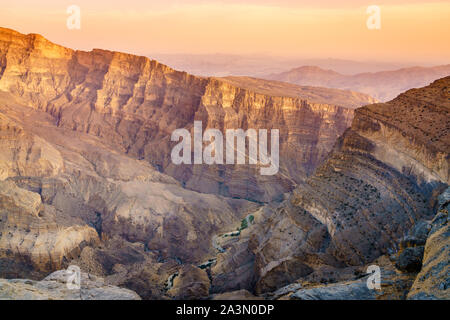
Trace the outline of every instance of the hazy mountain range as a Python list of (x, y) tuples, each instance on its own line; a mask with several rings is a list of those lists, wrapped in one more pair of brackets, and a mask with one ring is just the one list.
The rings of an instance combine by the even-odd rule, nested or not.
[[(394, 62), (356, 61), (330, 58), (328, 59), (312, 59), (281, 57), (257, 54), (253, 55), (208, 54), (167, 54), (149, 53), (148, 57), (153, 58), (178, 70), (182, 70), (195, 75), (204, 76), (214, 76), (218, 77), (231, 76), (239, 76), (262, 77), (272, 73), (281, 73), (299, 66), (317, 66), (321, 68), (334, 70), (340, 73), (349, 75), (364, 72), (377, 72), (415, 66), (414, 63)], [(427, 67), (432, 65), (423, 65)]]
[(332, 70), (327, 70), (314, 66), (305, 66), (297, 68), (281, 73), (265, 76), (262, 78), (287, 82), (302, 85), (317, 86), (352, 90), (368, 94), (381, 101), (387, 101), (394, 98), (400, 93), (409, 89), (424, 86), (439, 78), (450, 75), (450, 64), (433, 67), (416, 67), (404, 68), (392, 71), (370, 72), (359, 73), (354, 75), (344, 75)]

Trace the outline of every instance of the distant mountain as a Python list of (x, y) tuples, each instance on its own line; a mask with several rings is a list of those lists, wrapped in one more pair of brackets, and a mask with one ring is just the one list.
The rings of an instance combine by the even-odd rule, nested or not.
[[(351, 127), (338, 139), (333, 150), (311, 176), (294, 190), (288, 200), (274, 208), (267, 208), (255, 215), (256, 225), (227, 249), (227, 254), (213, 269), (213, 287), (218, 281), (214, 274), (221, 272), (220, 283), (234, 289), (243, 283), (251, 283), (256, 294), (272, 292), (287, 299), (404, 299), (408, 297), (422, 299), (450, 299), (449, 289), (441, 284), (448, 280), (449, 234), (448, 214), (450, 207), (450, 188), (443, 193), (450, 183), (450, 76), (419, 89), (411, 89), (389, 102), (373, 104), (356, 109)], [(382, 269), (383, 281), (394, 283), (401, 290), (383, 288), (376, 294), (367, 289), (366, 280), (361, 281), (361, 274), (366, 273), (367, 266), (356, 272), (352, 267), (366, 265), (377, 265)], [(421, 269), (420, 275), (408, 280), (406, 274), (413, 274)], [(416, 260), (409, 259), (413, 252), (418, 252)], [(235, 270), (246, 270), (238, 274), (238, 284)], [(402, 274), (394, 268), (408, 272)], [(413, 289), (408, 293), (414, 279)]]
[[(65, 269), (70, 265), (80, 267), (83, 292), (74, 298), (138, 298), (134, 294), (116, 287), (131, 289), (144, 299), (195, 299), (252, 297), (255, 293), (259, 298), (378, 299), (429, 298), (450, 299), (447, 286), (449, 249), (450, 173), (450, 76), (424, 88), (409, 90), (390, 102), (366, 105), (374, 101), (368, 95), (346, 90), (300, 86), (283, 82), (245, 77), (214, 78), (193, 76), (144, 57), (98, 49), (87, 52), (61, 47), (36, 34), (26, 35), (0, 27), (0, 278), (17, 280), (0, 280), (0, 299), (70, 299), (74, 297), (64, 285)], [(172, 133), (176, 128), (193, 132), (193, 121), (202, 121), (204, 129), (279, 129), (279, 173), (272, 176), (261, 176), (258, 165), (208, 164), (178, 165), (171, 161)], [(383, 281), (381, 290), (370, 290), (365, 276), (368, 264), (379, 266)], [(334, 71), (325, 71), (317, 79), (338, 77)], [(309, 67), (308, 72), (314, 75), (319, 71)]]
[(221, 54), (163, 54), (151, 53), (148, 56), (174, 68), (180, 70), (199, 76), (214, 76), (218, 77), (233, 76), (241, 76), (262, 77), (268, 74), (284, 72), (297, 66), (306, 65), (313, 65), (325, 69), (331, 69), (343, 74), (351, 75), (363, 72), (376, 72), (388, 70), (392, 70), (414, 66), (414, 64), (408, 63), (395, 63), (368, 61), (363, 62), (357, 61), (338, 59), (309, 59), (278, 57), (266, 55), (243, 55)]
[[(57, 45), (36, 34), (26, 35), (0, 27), (0, 277), (38, 279), (56, 270), (64, 269), (72, 261), (84, 271), (114, 278), (113, 284), (135, 290), (144, 298), (160, 298), (168, 294), (182, 298), (181, 290), (194, 273), (196, 281), (204, 284), (202, 291), (195, 289), (196, 296), (208, 297), (210, 281), (205, 270), (195, 267), (206, 263), (219, 250), (212, 244), (215, 234), (226, 228), (236, 230), (243, 218), (261, 206), (261, 202), (279, 200), (312, 172), (332, 149), (337, 138), (351, 125), (355, 108), (373, 102), (371, 97), (342, 90), (299, 86), (280, 83), (284, 87), (296, 88), (290, 96), (279, 96), (279, 91), (264, 94), (231, 84), (229, 80), (191, 76), (145, 57), (97, 49), (89, 52), (74, 50)], [(280, 134), (280, 173), (272, 176), (261, 176), (257, 165), (176, 165), (171, 161), (172, 131), (181, 128), (191, 131), (195, 120), (203, 121), (204, 128), (229, 129), (278, 129)], [(333, 104), (335, 94), (339, 100), (339, 105)], [(174, 283), (166, 287), (168, 278)], [(173, 274), (179, 274), (173, 282)]]
[(392, 71), (385, 71), (372, 73), (368, 72), (354, 75), (346, 75), (330, 70), (325, 70), (316, 66), (302, 66), (283, 73), (273, 74), (263, 77), (267, 79), (287, 82), (299, 85), (316, 86), (343, 89), (356, 91), (368, 94), (381, 101), (387, 101), (394, 98), (400, 93), (412, 88), (421, 87), (426, 85), (437, 79), (450, 75), (450, 64), (433, 67), (413, 67), (400, 69)]

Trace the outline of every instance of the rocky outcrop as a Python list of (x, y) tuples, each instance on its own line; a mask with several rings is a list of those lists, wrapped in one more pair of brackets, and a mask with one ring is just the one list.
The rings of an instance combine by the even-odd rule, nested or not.
[[(415, 273), (404, 273), (395, 268), (394, 264), (390, 257), (385, 255), (379, 258), (367, 265), (356, 267), (339, 268), (339, 269), (327, 267), (321, 269), (328, 269), (327, 271), (318, 269), (314, 271), (314, 273), (278, 290), (272, 295), (267, 295), (272, 298), (286, 300), (290, 299), (295, 300), (405, 300), (415, 278)], [(374, 286), (372, 277), (371, 267), (376, 267), (379, 271), (379, 286)]]
[[(96, 136), (116, 150), (123, 152), (137, 159), (144, 159), (164, 172), (174, 177), (186, 187), (192, 190), (260, 201), (269, 201), (275, 199), (301, 181), (322, 161), (331, 148), (335, 140), (350, 124), (353, 114), (353, 108), (372, 102), (373, 98), (351, 92), (312, 88), (302, 88), (294, 96), (282, 97), (270, 92), (261, 93), (236, 86), (226, 80), (196, 77), (172, 69), (153, 60), (127, 54), (96, 49), (91, 52), (75, 51), (57, 45), (36, 34), (24, 35), (9, 29), (0, 28), (0, 90), (9, 92), (31, 107), (50, 113), (58, 126)], [(257, 166), (174, 166), (170, 160), (170, 150), (176, 143), (170, 141), (171, 132), (178, 128), (192, 129), (194, 120), (201, 120), (205, 128), (227, 129), (231, 128), (280, 129), (280, 150), (282, 166), (279, 175), (260, 177)], [(334, 104), (334, 96), (338, 96), (337, 102), (345, 108)], [(58, 170), (58, 166), (40, 170)]]
[(39, 194), (20, 188), (12, 181), (0, 181), (0, 272), (3, 276), (16, 277), (28, 274), (42, 274), (62, 267), (64, 263), (76, 257), (81, 251), (84, 246), (91, 245), (98, 243), (98, 236), (96, 231), (81, 221), (59, 217), (57, 211), (54, 207), (43, 204)]
[(243, 290), (228, 292), (221, 294), (214, 295), (212, 299), (215, 300), (263, 300), (263, 298), (255, 296), (248, 291), (243, 289)]
[(423, 262), (421, 263), (422, 268), (416, 278), (411, 290), (408, 295), (408, 299), (419, 300), (450, 299), (450, 276), (449, 272), (450, 242), (449, 218), (448, 215), (450, 207), (450, 189), (447, 189), (439, 198), (439, 211), (431, 223), (431, 228), (425, 245)]
[(407, 272), (419, 272), (422, 266), (422, 262), (424, 253), (424, 246), (427, 239), (428, 234), (431, 228), (430, 224), (426, 221), (419, 221), (408, 234), (400, 241), (399, 248), (396, 259), (396, 268), (402, 271)]
[(116, 287), (105, 284), (103, 279), (90, 274), (81, 273), (79, 288), (75, 287), (71, 287), (67, 285), (70, 273), (65, 270), (60, 270), (51, 274), (44, 279), (40, 281), (17, 279), (6, 280), (0, 278), (0, 300), (141, 300), (139, 296), (134, 292), (130, 290)]
[(207, 272), (195, 266), (189, 265), (184, 265), (179, 272), (179, 273), (173, 280), (173, 287), (166, 293), (174, 298), (183, 300), (188, 299), (204, 299), (209, 297), (210, 280), (209, 280)]
[[(386, 104), (376, 104), (357, 109), (352, 126), (337, 142), (333, 151), (326, 160), (305, 183), (299, 186), (289, 198), (263, 220), (258, 232), (253, 233), (250, 242), (256, 276), (255, 289), (257, 293), (271, 292), (292, 282), (294, 277), (303, 278), (324, 265), (340, 268), (366, 264), (380, 256), (397, 250), (401, 238), (407, 235), (412, 226), (423, 220), (431, 220), (435, 213), (436, 197), (449, 182), (449, 161), (450, 139), (448, 129), (450, 125), (449, 85), (450, 76), (421, 89), (413, 89)], [(416, 271), (421, 265), (407, 262), (404, 271)], [(408, 256), (413, 261), (420, 261), (420, 251)]]
[[(87, 261), (86, 269), (93, 268), (105, 277), (115, 275), (116, 283), (128, 283), (152, 297), (161, 297), (165, 279), (174, 272), (171, 263), (158, 263), (162, 260), (198, 264), (210, 258), (215, 252), (211, 246), (212, 236), (226, 226), (240, 221), (248, 210), (254, 210), (259, 205), (242, 200), (226, 198), (209, 194), (202, 194), (185, 189), (174, 179), (157, 171), (147, 163), (116, 152), (103, 143), (100, 139), (64, 128), (57, 128), (51, 116), (24, 106), (9, 95), (0, 95), (0, 103), (4, 117), (11, 127), (23, 128), (11, 133), (8, 139), (14, 140), (17, 146), (25, 146), (22, 140), (39, 139), (49, 146), (46, 165), (60, 168), (54, 172), (44, 170), (31, 172), (27, 176), (11, 170), (5, 181), (0, 181), (0, 255), (2, 277), (25, 277), (40, 278), (44, 274), (66, 266), (72, 259)], [(136, 260), (129, 259), (131, 250), (123, 241), (142, 245)], [(24, 149), (5, 149), (5, 156), (20, 154)], [(145, 275), (158, 269), (164, 280), (157, 277), (150, 278)], [(127, 269), (126, 275), (119, 272), (121, 265)], [(94, 253), (90, 255), (85, 246), (91, 246)], [(139, 265), (148, 260), (149, 265), (144, 268)], [(144, 278), (145, 290), (139, 282)], [(107, 250), (99, 249), (100, 242)], [(115, 241), (116, 237), (122, 238), (123, 242)], [(152, 252), (149, 258), (147, 252)]]
[[(302, 266), (313, 251), (315, 261), (323, 256), (330, 256), (336, 259), (333, 265), (356, 265), (366, 263), (394, 248), (398, 239), (404, 235), (417, 220), (433, 217), (433, 199), (440, 187), (449, 183), (449, 164), (450, 136), (447, 128), (450, 124), (449, 77), (437, 81), (425, 88), (410, 90), (389, 103), (372, 105), (358, 109), (351, 127), (337, 143), (336, 148), (325, 163), (317, 169), (304, 186), (298, 188), (289, 201), (289, 205), (282, 206), (278, 211), (287, 213), (274, 215), (277, 222), (271, 222), (268, 230), (259, 241), (258, 255), (256, 259), (266, 261), (260, 268), (261, 281), (266, 278), (267, 266), (272, 265), (272, 269), (289, 262)], [(309, 237), (318, 233), (316, 246), (310, 249), (314, 242), (304, 239), (305, 229)], [(291, 231), (279, 226), (287, 225), (291, 229), (297, 219), (301, 228)], [(316, 223), (305, 223), (305, 218), (300, 219), (302, 213)], [(287, 237), (292, 237), (281, 241), (272, 241), (279, 237)], [(295, 256), (301, 257), (297, 263)], [(286, 252), (281, 247), (289, 248)]]

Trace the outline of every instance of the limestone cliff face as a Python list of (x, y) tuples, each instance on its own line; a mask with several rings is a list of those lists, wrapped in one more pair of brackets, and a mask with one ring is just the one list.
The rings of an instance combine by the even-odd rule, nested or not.
[[(236, 223), (247, 210), (252, 210), (258, 206), (245, 200), (226, 198), (211, 194), (203, 194), (183, 188), (175, 179), (158, 171), (145, 161), (134, 159), (107, 146), (97, 137), (55, 125), (54, 118), (47, 113), (25, 106), (25, 101), (0, 91), (0, 124), (1, 168), (5, 168), (0, 181), (0, 276), (9, 278), (28, 277), (38, 279), (49, 272), (66, 267), (73, 259), (87, 260), (86, 269), (105, 276), (116, 274), (118, 284), (134, 286), (147, 297), (160, 298), (164, 292), (164, 282), (179, 262), (197, 265), (210, 258), (214, 251), (211, 245), (212, 236), (225, 226)], [(88, 248), (98, 253), (93, 259), (87, 252)], [(135, 244), (140, 249), (127, 249), (127, 243)], [(113, 271), (120, 268), (135, 271), (122, 273)], [(149, 278), (147, 274), (159, 271), (160, 275)], [(140, 285), (141, 277), (145, 279), (145, 286)], [(99, 246), (107, 246), (107, 250), (98, 249)], [(142, 269), (143, 260), (146, 267)]]
[(96, 230), (79, 221), (70, 220), (59, 217), (54, 207), (42, 203), (40, 195), (20, 188), (12, 181), (2, 181), (0, 185), (0, 267), (2, 275), (10, 277), (16, 277), (27, 273), (36, 274), (48, 272), (62, 267), (63, 262), (75, 258), (86, 245), (93, 245), (99, 241)]
[[(339, 90), (339, 99), (346, 107), (323, 103), (316, 103), (304, 100), (313, 96), (326, 96), (323, 88), (307, 88), (305, 94), (299, 93), (297, 97), (279, 97), (241, 88), (225, 80), (195, 77), (183, 72), (176, 71), (153, 60), (127, 54), (94, 49), (90, 52), (75, 51), (54, 44), (38, 35), (23, 35), (12, 30), (0, 28), (0, 90), (7, 91), (22, 99), (30, 106), (50, 113), (59, 127), (63, 127), (97, 136), (117, 150), (147, 161), (182, 182), (188, 188), (198, 191), (261, 201), (269, 201), (290, 190), (317, 166), (331, 149), (335, 140), (350, 124), (353, 117), (353, 108), (372, 102), (369, 96)], [(174, 166), (170, 160), (170, 151), (175, 143), (170, 141), (170, 134), (177, 128), (192, 129), (194, 120), (202, 120), (205, 127), (225, 130), (229, 128), (280, 129), (280, 174), (270, 177), (261, 177), (256, 166)], [(334, 89), (329, 92), (331, 102), (337, 93)]]
[(36, 136), (28, 134), (22, 127), (11, 121), (4, 115), (0, 114), (0, 148), (2, 151), (0, 155), (0, 181), (10, 177), (19, 176), (51, 176), (60, 172), (63, 168), (63, 161), (61, 156), (58, 151), (44, 140)]
[(431, 229), (426, 240), (422, 268), (416, 278), (408, 295), (408, 299), (428, 300), (431, 299), (441, 299), (450, 300), (450, 290), (449, 286), (450, 282), (449, 268), (450, 246), (450, 229), (449, 220), (450, 198), (450, 187), (445, 192), (438, 197), (439, 210), (437, 214), (431, 222)]
[(254, 234), (251, 242), (253, 250), (255, 271), (258, 275), (256, 290), (260, 292), (271, 291), (292, 281), (292, 270), (297, 271), (300, 278), (321, 264), (339, 267), (368, 263), (391, 250), (395, 251), (399, 239), (420, 219), (430, 219), (434, 214), (436, 197), (449, 182), (450, 122), (450, 76), (436, 81), (428, 87), (408, 91), (389, 103), (372, 105), (357, 109), (352, 125), (337, 142), (334, 149), (327, 159), (306, 182), (297, 188), (289, 199), (272, 213), (260, 227), (261, 231)]
[(36, 281), (25, 279), (0, 279), (0, 300), (141, 300), (141, 298), (133, 291), (113, 286), (106, 284), (104, 279), (95, 276), (91, 274), (80, 273), (80, 289), (69, 289), (67, 285), (71, 273), (64, 270), (59, 270), (49, 275), (40, 281)]

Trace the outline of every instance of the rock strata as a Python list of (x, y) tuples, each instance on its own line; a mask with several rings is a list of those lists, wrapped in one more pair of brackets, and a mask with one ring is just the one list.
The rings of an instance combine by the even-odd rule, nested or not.
[(9, 279), (11, 280), (0, 279), (0, 300), (141, 300), (139, 296), (134, 292), (130, 290), (116, 287), (104, 284), (104, 279), (89, 274), (81, 273), (80, 289), (67, 286), (67, 280), (69, 275), (66, 270), (60, 270), (51, 274), (44, 279), (40, 281), (17, 279)]

